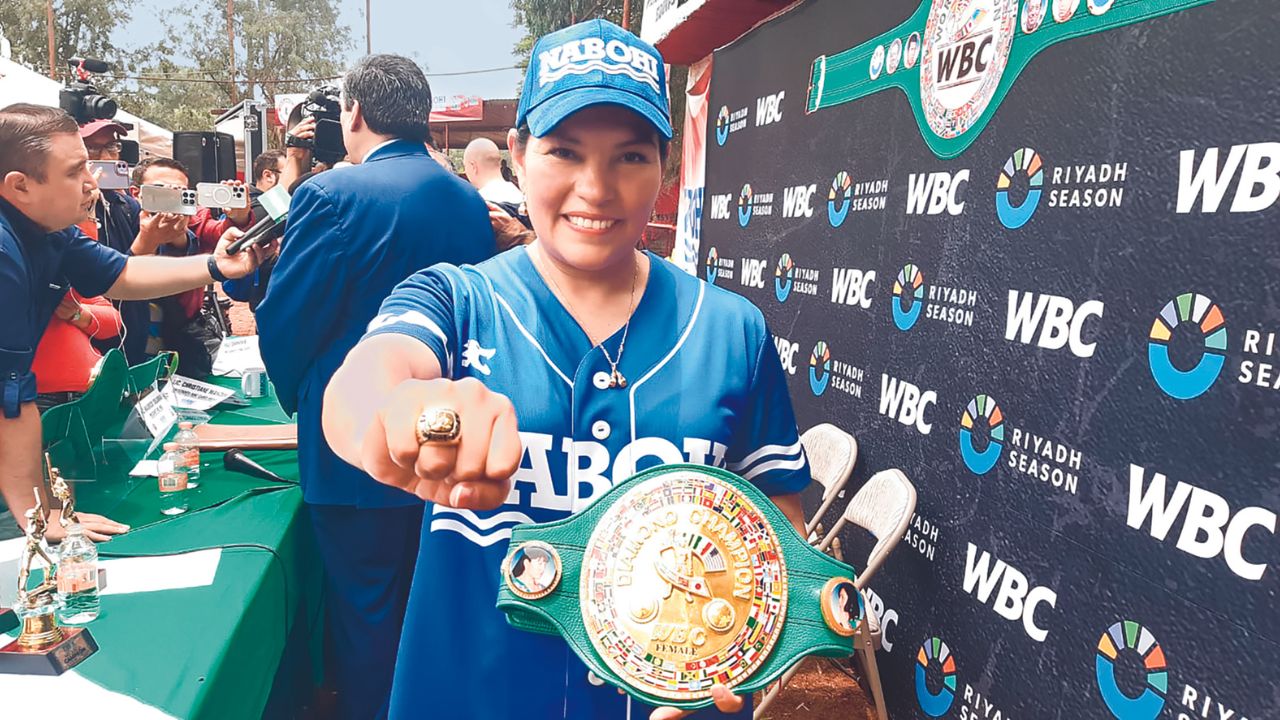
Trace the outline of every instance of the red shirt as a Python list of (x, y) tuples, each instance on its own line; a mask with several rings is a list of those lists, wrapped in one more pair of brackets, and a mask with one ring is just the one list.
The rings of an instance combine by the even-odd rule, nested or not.
[[(37, 380), (37, 392), (84, 392), (88, 388), (90, 372), (102, 355), (90, 344), (90, 338), (103, 339), (119, 336), (122, 324), (120, 314), (108, 300), (102, 297), (83, 298), (72, 289), (69, 294), (82, 305), (82, 314), (90, 319), (85, 329), (78, 327), (69, 321), (53, 316), (35, 352), (32, 368)], [(81, 229), (89, 236), (96, 239), (97, 233), (94, 222), (80, 224)]]

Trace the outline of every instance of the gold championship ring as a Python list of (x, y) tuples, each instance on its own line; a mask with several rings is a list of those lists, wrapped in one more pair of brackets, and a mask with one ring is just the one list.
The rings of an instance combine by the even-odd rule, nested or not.
[(420, 445), (430, 443), (448, 444), (456, 442), (460, 436), (461, 425), (460, 418), (457, 412), (448, 408), (426, 408), (419, 415), (416, 426), (416, 436)]

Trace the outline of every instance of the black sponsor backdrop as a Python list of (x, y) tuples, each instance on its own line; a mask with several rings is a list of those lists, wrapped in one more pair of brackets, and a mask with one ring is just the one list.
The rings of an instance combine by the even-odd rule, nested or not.
[[(1280, 357), (1244, 354), (1245, 331), (1280, 331), (1280, 206), (1233, 214), (1234, 179), (1217, 213), (1176, 214), (1180, 151), (1222, 147), (1221, 165), (1232, 145), (1280, 141), (1278, 18), (1272, 3), (1256, 0), (1222, 2), (1052, 46), (1030, 62), (979, 139), (957, 159), (939, 160), (925, 146), (905, 97), (894, 89), (806, 116), (804, 109), (811, 62), (891, 30), (915, 9), (902, 1), (811, 1), (717, 53), (711, 93), (701, 271), (706, 277), (709, 248), (732, 273), (715, 281), (760, 306), (776, 336), (796, 345), (791, 390), (801, 427), (832, 421), (856, 435), (862, 447), (849, 494), (879, 469), (901, 467), (920, 491), (915, 527), (871, 587), (898, 618), (886, 630), (892, 649), (880, 655), (891, 712), (895, 718), (925, 717), (915, 697), (915, 656), (923, 640), (937, 635), (957, 659), (958, 696), (945, 717), (1071, 718), (1111, 716), (1099, 695), (1093, 664), (1099, 637), (1116, 620), (1135, 620), (1153, 632), (1169, 663), (1169, 692), (1160, 717), (1280, 718), (1280, 542), (1267, 527), (1253, 526), (1242, 544), (1246, 560), (1270, 565), (1256, 582), (1234, 574), (1222, 556), (1197, 557), (1176, 547), (1187, 512), (1179, 513), (1164, 541), (1127, 524), (1131, 465), (1167, 476), (1166, 499), (1180, 481), (1222, 496), (1234, 514), (1246, 508), (1280, 509), (1279, 391), (1238, 382), (1242, 360), (1280, 364)], [(1181, 402), (1162, 393), (1149, 370), (1146, 338), (1164, 303), (1189, 290), (1213, 298), (1228, 320), (1228, 360), (1218, 380), (1201, 396)], [(1125, 164), (1122, 204), (1106, 208), (1050, 208), (1048, 191), (1025, 227), (1009, 231), (996, 217), (995, 190), (998, 172), (1015, 148), (1034, 147), (1046, 164), (1046, 190), (1051, 190), (1053, 166)], [(1104, 303), (1103, 316), (1085, 321), (1083, 341), (1097, 346), (1089, 358), (1004, 339), (1010, 289)], [(1048, 632), (1042, 643), (996, 612), (999, 583), (985, 603), (963, 587), (970, 543), (1057, 594), (1055, 603), (1038, 605), (1033, 623)], [(920, 318), (908, 332), (896, 328), (891, 311), (893, 279), (908, 261), (920, 267), (927, 283), (976, 292), (971, 326)], [(1006, 418), (1006, 443), (998, 466), (977, 476), (961, 460), (958, 432), (964, 406), (979, 392), (994, 396)], [(1075, 494), (1009, 468), (1014, 428), (1076, 449), (1082, 455)], [(907, 215), (909, 174), (970, 171), (961, 215)], [(827, 191), (842, 169), (857, 182), (888, 180), (884, 210), (851, 211), (839, 229), (827, 221)], [(925, 413), (928, 435), (880, 413), (882, 372), (937, 395)], [(810, 354), (819, 340), (829, 344), (832, 360), (862, 369), (860, 399), (829, 385), (819, 397), (810, 387)], [(875, 271), (867, 308), (833, 301), (833, 268)], [(784, 251), (799, 269), (817, 269), (817, 295), (775, 295), (775, 269)], [(774, 196), (772, 214), (738, 223), (738, 200), (743, 184)], [(811, 217), (783, 218), (785, 187), (816, 184)], [(746, 126), (717, 143), (715, 118), (722, 107), (748, 110)], [(757, 99), (781, 92), (782, 121), (757, 126)], [(1196, 362), (1198, 340), (1183, 333), (1173, 342), (1174, 363), (1185, 369)], [(761, 288), (743, 285), (744, 260), (765, 262)], [(712, 217), (716, 195), (731, 195), (728, 220)], [(1121, 689), (1136, 695), (1140, 674), (1122, 672)]]

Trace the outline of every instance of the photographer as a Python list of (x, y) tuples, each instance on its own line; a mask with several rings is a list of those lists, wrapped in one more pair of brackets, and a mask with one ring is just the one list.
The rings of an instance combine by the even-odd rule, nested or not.
[[(483, 201), (470, 186), (435, 163), (425, 148), (432, 95), (427, 80), (413, 60), (393, 55), (373, 55), (361, 59), (345, 78), (339, 124), (349, 160), (359, 164), (327, 171), (303, 182), (294, 192), (281, 253), (257, 317), (262, 356), (284, 410), (297, 410), (300, 479), (327, 574), (327, 604), (336, 645), (335, 668), (343, 717), (368, 718), (385, 714), (399, 636), (422, 523), (422, 503), (415, 496), (380, 484), (335, 456), (321, 430), (321, 399), (330, 378), (374, 318), (383, 299), (400, 282), (418, 270), (440, 262), (477, 263), (496, 251)], [(323, 118), (317, 125), (317, 147), (325, 124)]]
[[(214, 254), (180, 258), (138, 257), (130, 258), (85, 236), (75, 225), (90, 209), (98, 183), (88, 168), (88, 155), (75, 120), (61, 109), (16, 103), (0, 110), (0, 309), (0, 422), (0, 493), (18, 522), (34, 504), (32, 489), (42, 489), (40, 418), (34, 402), (38, 383), (31, 367), (35, 348), (69, 286), (85, 297), (101, 295), (116, 299), (133, 300), (169, 295), (231, 277), (247, 275), (272, 248), (254, 249), (236, 256), (227, 256), (225, 246), (241, 233), (229, 230)], [(91, 539), (101, 541), (128, 528), (100, 516), (81, 513), (81, 521)], [(49, 537), (57, 538), (63, 533), (54, 509)]]
[[(212, 317), (204, 312), (205, 288), (198, 288), (147, 303), (127, 303), (123, 305), (150, 305), (147, 326), (128, 327), (128, 332), (144, 339), (146, 356), (152, 356), (163, 350), (175, 350), (180, 358), (179, 373), (191, 377), (204, 377), (211, 372), (213, 359), (221, 340), (221, 335)], [(165, 229), (149, 235), (141, 231), (131, 248), (131, 255), (187, 256), (212, 251), (221, 235), (230, 227), (245, 228), (251, 219), (250, 209), (228, 209), (223, 219), (214, 219), (209, 208), (202, 208), (193, 216), (171, 213), (152, 213), (142, 210), (139, 216), (140, 227), (152, 226)], [(183, 189), (190, 187), (189, 174), (184, 164), (169, 158), (147, 158), (134, 168), (132, 192), (136, 194), (144, 184)], [(238, 186), (239, 182), (229, 181), (225, 185)]]

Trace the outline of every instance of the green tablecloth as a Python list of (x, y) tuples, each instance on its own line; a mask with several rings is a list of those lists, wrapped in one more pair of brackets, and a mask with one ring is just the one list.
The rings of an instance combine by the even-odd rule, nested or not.
[[(78, 486), (77, 503), (82, 510), (102, 513), (133, 527), (130, 532), (98, 546), (103, 559), (168, 554), (214, 547), (224, 548), (213, 584), (203, 587), (102, 597), (100, 617), (89, 626), (101, 649), (75, 669), (80, 675), (114, 692), (127, 694), (179, 718), (261, 718), (272, 691), (287, 649), (293, 658), (318, 659), (322, 574), (299, 488), (229, 472), (222, 468), (222, 452), (205, 453), (200, 488), (189, 492), (190, 511), (170, 518), (159, 513), (159, 494), (155, 478), (128, 478), (124, 464), (97, 465), (97, 477)], [(255, 400), (250, 407), (215, 413), (213, 423), (248, 424), (288, 420), (272, 398)], [(262, 451), (248, 453), (253, 459), (284, 478), (297, 478), (296, 452)], [(308, 688), (294, 688), (295, 694), (304, 694)], [(229, 386), (236, 381), (216, 380)]]

